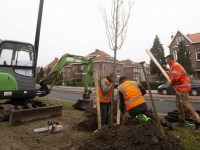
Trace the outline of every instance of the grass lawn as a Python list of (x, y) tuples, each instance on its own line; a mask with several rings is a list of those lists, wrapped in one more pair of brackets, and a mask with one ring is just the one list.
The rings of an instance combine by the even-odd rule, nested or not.
[[(185, 128), (178, 128), (178, 130), (177, 131), (173, 131), (169, 130), (166, 128), (163, 129), (168, 132), (172, 135), (178, 138), (179, 138), (180, 142), (185, 146), (186, 150), (200, 150), (200, 134), (198, 134), (198, 135), (194, 133), (194, 127), (189, 127)], [(39, 100), (45, 100), (50, 101), (55, 105), (63, 105), (63, 109), (66, 110), (72, 111), (76, 109), (72, 106), (75, 103), (73, 102), (59, 100), (48, 98), (37, 97), (34, 99)], [(74, 112), (82, 114), (84, 112), (82, 111), (76, 111)], [(3, 127), (7, 128), (9, 127), (5, 126)], [(1, 124), (3, 125), (6, 123)]]

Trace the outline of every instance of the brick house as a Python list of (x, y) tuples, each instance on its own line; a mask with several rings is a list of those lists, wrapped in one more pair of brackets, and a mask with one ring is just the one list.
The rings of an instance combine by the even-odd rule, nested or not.
[(55, 58), (51, 63), (46, 66), (46, 72), (45, 70), (44, 75), (45, 77), (48, 73), (49, 75), (49, 73), (54, 67), (58, 62), (59, 61), (58, 58), (55, 57)]
[[(140, 64), (136, 62), (131, 61), (133, 60), (128, 59), (127, 60), (123, 60), (121, 61), (123, 64), (123, 71), (125, 76), (130, 80), (139, 81), (137, 82), (144, 81), (145, 81), (145, 78), (141, 64)], [(147, 76), (147, 77), (149, 80), (151, 82), (156, 80), (156, 76), (152, 75), (150, 75), (150, 65), (146, 63), (145, 62), (144, 66)]]
[[(95, 51), (87, 55), (87, 57), (91, 57), (100, 55), (98, 56), (100, 57), (95, 57), (94, 60), (95, 64), (95, 68), (98, 69), (98, 76), (99, 80), (101, 80), (107, 76), (113, 71), (114, 61), (114, 57), (113, 57), (109, 55), (103, 51), (101, 51), (97, 49)], [(116, 59), (116, 63), (115, 74), (117, 74), (117, 72), (122, 75), (123, 75), (123, 63)], [(119, 79), (119, 77), (116, 77), (116, 81), (120, 80)]]
[[(95, 67), (97, 70), (98, 68), (98, 76), (99, 80), (100, 80), (104, 78), (110, 74), (113, 70), (114, 60), (114, 58), (103, 51), (96, 49), (95, 51), (87, 55), (86, 57), (91, 58), (89, 57), (94, 57)], [(70, 63), (65, 67), (66, 69), (66, 80), (68, 80), (71, 78), (75, 78), (81, 80), (82, 82), (85, 81), (85, 69), (86, 65), (85, 64), (77, 63)], [(115, 73), (119, 72), (122, 76), (123, 72), (123, 63), (117, 60), (116, 59), (116, 64)], [(119, 77), (116, 77), (116, 81), (120, 80), (119, 79)], [(96, 57), (97, 56), (99, 57)]]
[(176, 60), (177, 60), (178, 43), (181, 41), (184, 41), (186, 46), (190, 51), (191, 55), (191, 59), (192, 63), (195, 73), (195, 74), (190, 77), (192, 77), (200, 79), (200, 33), (190, 34), (185, 35), (180, 31), (178, 30), (175, 35), (171, 37), (171, 41), (168, 47), (169, 47), (169, 53), (173, 55)]

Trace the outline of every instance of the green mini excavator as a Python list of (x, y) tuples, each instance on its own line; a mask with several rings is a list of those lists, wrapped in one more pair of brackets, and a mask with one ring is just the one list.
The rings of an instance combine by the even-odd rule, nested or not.
[[(82, 56), (67, 54), (63, 55), (62, 57), (56, 65), (47, 76), (45, 79), (40, 82), (40, 89), (35, 89), (36, 83), (36, 69), (39, 43), (40, 31), (42, 16), (43, 4), (44, 0), (40, 0), (35, 40), (35, 44), (33, 45), (29, 43), (16, 41), (4, 40), (5, 41), (0, 40), (0, 99), (3, 103), (0, 103), (0, 121), (9, 120), (9, 124), (12, 126), (19, 125), (23, 123), (46, 118), (54, 117), (62, 115), (62, 105), (57, 106), (53, 106), (51, 102), (39, 100), (32, 99), (37, 96), (45, 96), (49, 94), (54, 84), (58, 79), (61, 74), (64, 67), (71, 62), (75, 62), (82, 63), (87, 65), (86, 69), (85, 86), (83, 96), (83, 98), (78, 100), (78, 102), (73, 106), (80, 108), (85, 109), (92, 104), (92, 100), (90, 100), (90, 96), (91, 90), (88, 90), (88, 86), (91, 85), (93, 76), (94, 68), (94, 58), (87, 60)], [(51, 77), (56, 77), (49, 89), (47, 83), (53, 78)]]

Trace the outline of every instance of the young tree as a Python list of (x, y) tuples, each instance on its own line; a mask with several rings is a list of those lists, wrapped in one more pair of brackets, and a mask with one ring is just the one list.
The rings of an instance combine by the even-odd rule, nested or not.
[(177, 53), (177, 62), (181, 64), (187, 73), (190, 75), (194, 74), (193, 68), (192, 66), (191, 57), (190, 50), (186, 48), (185, 43), (184, 41), (181, 41), (178, 46), (179, 50)]
[(44, 77), (44, 73), (43, 68), (42, 66), (39, 73), (39, 77), (42, 78)]
[[(107, 12), (106, 8), (100, 7), (101, 14), (106, 27), (106, 36), (107, 34), (110, 49), (114, 51), (114, 58), (113, 73), (115, 73), (116, 63), (116, 51), (120, 49), (121, 49), (122, 46), (125, 40), (127, 31), (127, 24), (129, 20), (131, 9), (133, 5), (136, 2), (133, 0), (125, 0), (127, 1), (121, 0), (112, 0), (112, 5), (110, 9), (110, 12)], [(113, 80), (112, 96), (111, 105), (111, 122), (113, 125), (114, 107), (114, 91), (115, 77), (114, 75)]]
[[(164, 56), (164, 50), (162, 44), (161, 44), (158, 36), (156, 34), (152, 48), (151, 47), (150, 51), (155, 58), (161, 66), (165, 69), (167, 64)], [(150, 73), (153, 74), (158, 74), (159, 81), (161, 81), (161, 74), (162, 74), (160, 70), (152, 60), (150, 60), (150, 66), (151, 68)]]

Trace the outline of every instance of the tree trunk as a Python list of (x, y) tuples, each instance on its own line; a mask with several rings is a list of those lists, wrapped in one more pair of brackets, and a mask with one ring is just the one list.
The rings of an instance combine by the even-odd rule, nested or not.
[(114, 58), (113, 73), (113, 80), (112, 93), (111, 108), (111, 124), (115, 123), (114, 122), (114, 90), (115, 78), (115, 74), (116, 62), (116, 58), (117, 44), (117, 39), (118, 25), (117, 26), (118, 22), (118, 1), (117, 1), (116, 16), (116, 20), (115, 25), (116, 23), (115, 36), (115, 41), (114, 54)]

